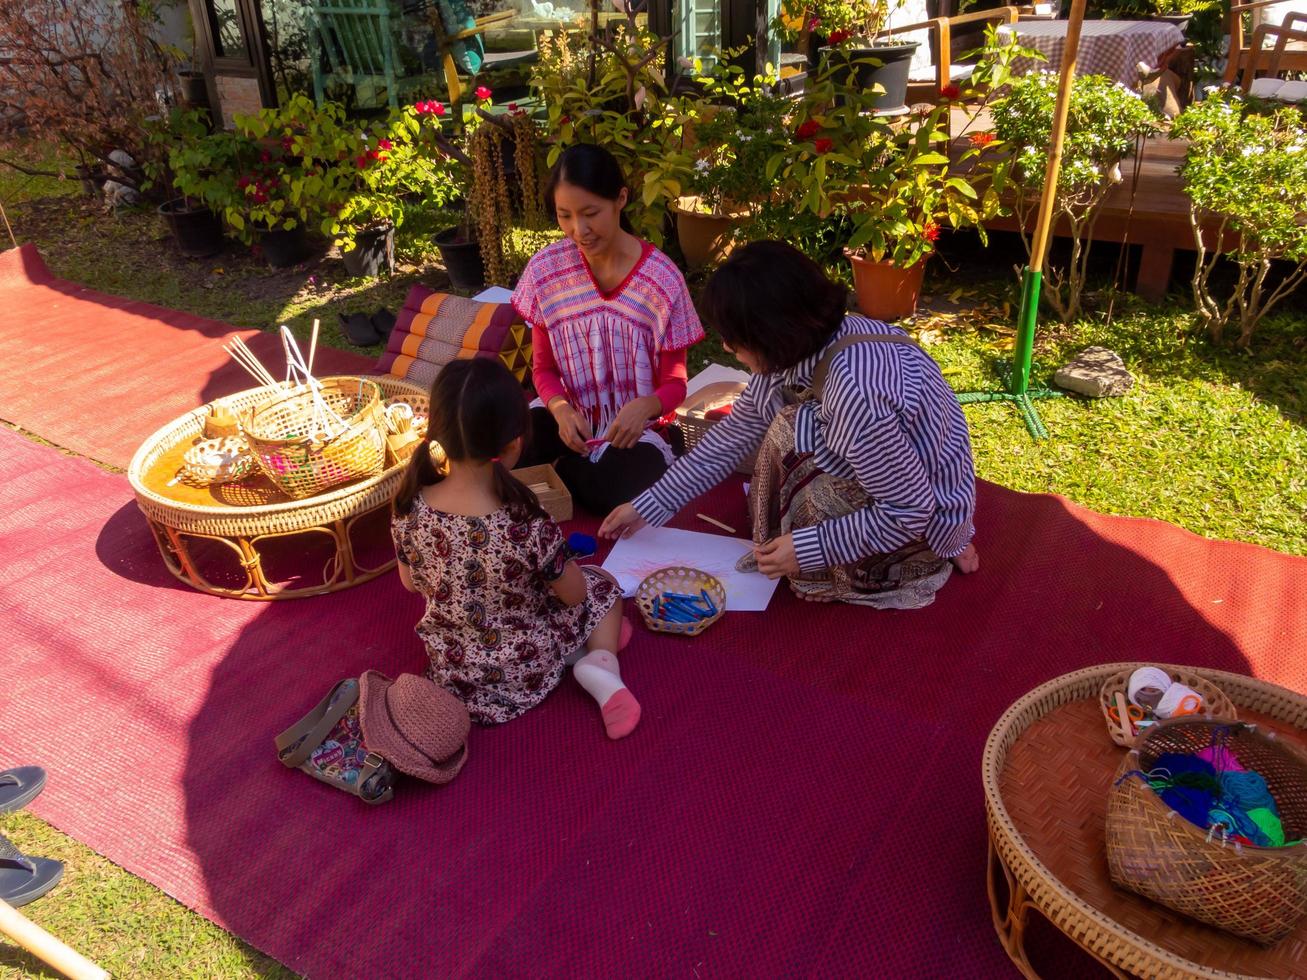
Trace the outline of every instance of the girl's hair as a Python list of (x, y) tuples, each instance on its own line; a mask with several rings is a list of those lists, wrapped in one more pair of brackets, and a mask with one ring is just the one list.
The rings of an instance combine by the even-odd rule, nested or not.
[(847, 308), (847, 289), (828, 279), (819, 266), (793, 246), (777, 241), (755, 241), (734, 251), (703, 286), (698, 309), (703, 321), (715, 329), (729, 346), (742, 348), (757, 356), (770, 372), (788, 369), (821, 349), (841, 324)]
[(548, 516), (530, 489), (515, 479), (496, 457), (512, 440), (529, 434), (530, 412), (524, 391), (510, 372), (497, 358), (454, 360), (443, 367), (432, 383), (427, 438), (418, 443), (392, 504), (396, 515), (408, 515), (421, 489), (443, 479), (435, 464), (429, 443), (436, 441), (448, 459), (454, 462), (493, 462), (493, 484), (496, 495), (518, 520)]
[[(581, 143), (574, 145), (563, 151), (550, 173), (544, 191), (544, 200), (549, 218), (556, 223), (555, 193), (559, 183), (567, 183), (609, 201), (617, 201), (623, 189), (628, 189), (628, 204), (631, 196), (620, 164), (611, 152), (597, 145)], [(625, 232), (635, 233), (624, 210), (620, 215), (620, 226)]]

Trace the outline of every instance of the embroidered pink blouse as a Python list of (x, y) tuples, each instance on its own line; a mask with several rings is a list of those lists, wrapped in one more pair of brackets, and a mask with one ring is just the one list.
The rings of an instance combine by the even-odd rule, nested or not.
[(545, 247), (530, 260), (512, 296), (513, 307), (533, 328), (533, 378), (543, 402), (561, 394), (589, 418), (596, 432), (602, 432), (625, 404), (638, 397), (656, 395), (666, 413), (685, 398), (685, 350), (705, 336), (682, 275), (670, 259), (646, 241), (631, 271), (619, 286), (607, 294), (599, 288), (582, 253), (572, 240), (564, 239)]

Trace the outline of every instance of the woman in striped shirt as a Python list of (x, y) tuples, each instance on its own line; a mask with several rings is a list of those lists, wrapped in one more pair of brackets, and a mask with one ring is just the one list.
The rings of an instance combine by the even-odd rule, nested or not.
[(532, 326), (534, 384), (544, 407), (533, 411), (532, 441), (523, 465), (550, 461), (580, 505), (602, 515), (651, 486), (673, 461), (670, 446), (653, 422), (674, 411), (686, 393), (686, 349), (704, 336), (682, 274), (663, 253), (633, 234), (622, 212), (630, 196), (619, 164), (609, 152), (595, 145), (576, 144), (562, 153), (545, 188), (545, 201), (566, 237), (532, 256), (511, 298), (516, 311)]
[(744, 561), (772, 578), (788, 576), (797, 595), (820, 601), (842, 600), (884, 608), (913, 608), (929, 604), (954, 567), (968, 573), (979, 566), (973, 538), (974, 474), (968, 431), (959, 404), (934, 361), (896, 327), (845, 313), (846, 292), (796, 249), (779, 242), (757, 242), (735, 252), (706, 285), (701, 303), (704, 317), (753, 376), (729, 414), (645, 493), (609, 514), (599, 533), (610, 537), (629, 534), (646, 524), (662, 525), (693, 498), (720, 482), (754, 451), (759, 454), (749, 492), (755, 549)]

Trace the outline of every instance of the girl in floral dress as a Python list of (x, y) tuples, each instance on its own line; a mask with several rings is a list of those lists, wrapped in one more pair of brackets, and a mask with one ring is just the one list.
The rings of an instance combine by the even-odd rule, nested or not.
[(633, 234), (623, 212), (630, 196), (620, 165), (608, 150), (589, 144), (576, 144), (561, 154), (545, 187), (545, 204), (566, 237), (532, 256), (511, 299), (516, 310), (532, 328), (534, 384), (544, 408), (534, 409), (529, 463), (551, 462), (581, 507), (601, 516), (648, 488), (665, 472), (673, 458), (669, 441), (655, 429), (655, 421), (672, 413), (686, 395), (686, 350), (704, 335), (682, 274), (665, 254)]
[(567, 658), (583, 646), (587, 652), (574, 664), (573, 675), (599, 706), (607, 734), (616, 740), (632, 732), (639, 720), (640, 706), (622, 681), (615, 652), (624, 640), (620, 589), (601, 569), (579, 566), (569, 559), (563, 534), (530, 490), (509, 474), (521, 453), (531, 419), (522, 389), (498, 359), (456, 360), (445, 366), (432, 384), (428, 439), (418, 445), (393, 504), (392, 531), (403, 585), (426, 598), (425, 613), (415, 628), (430, 657), (429, 677), (464, 700), (473, 719), (483, 724), (504, 723), (540, 703), (561, 680)]

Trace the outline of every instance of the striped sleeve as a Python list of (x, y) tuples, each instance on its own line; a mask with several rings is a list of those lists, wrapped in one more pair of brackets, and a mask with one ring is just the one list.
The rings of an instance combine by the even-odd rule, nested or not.
[(754, 375), (733, 406), (731, 414), (713, 426), (692, 451), (677, 460), (659, 481), (632, 502), (636, 510), (649, 524), (657, 526), (664, 524), (692, 499), (720, 483), (752, 452), (758, 448), (779, 407), (776, 391), (780, 382), (776, 375)]
[(864, 345), (840, 354), (849, 370), (831, 370), (822, 400), (829, 419), (823, 434), (826, 447), (847, 461), (872, 503), (855, 512), (792, 531), (795, 551), (801, 570), (807, 572), (857, 561), (871, 554), (890, 553), (922, 537), (935, 511), (935, 496), (927, 469), (903, 428), (896, 407), (885, 394), (898, 388), (901, 380), (894, 357), (877, 356)]

